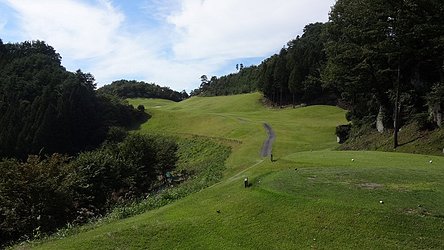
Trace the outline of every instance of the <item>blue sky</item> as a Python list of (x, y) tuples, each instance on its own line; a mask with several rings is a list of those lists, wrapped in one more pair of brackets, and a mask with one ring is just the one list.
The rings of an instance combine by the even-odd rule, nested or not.
[(19, 42), (27, 40), (43, 40), (55, 48), (62, 57), (62, 64), (69, 70), (73, 71), (79, 69), (94, 74), (99, 87), (118, 79), (138, 80), (152, 82), (178, 90), (184, 89), (189, 91), (199, 86), (201, 75), (219, 76), (234, 72), (236, 63), (242, 63), (246, 66), (259, 63), (264, 59), (277, 52), (290, 40), (299, 35), (306, 24), (319, 21), (324, 22), (328, 20), (328, 13), (335, 0), (138, 0), (0, 0), (0, 38), (5, 42)]

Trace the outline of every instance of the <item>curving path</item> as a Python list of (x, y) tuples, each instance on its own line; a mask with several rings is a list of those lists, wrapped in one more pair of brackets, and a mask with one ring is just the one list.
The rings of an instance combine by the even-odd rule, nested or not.
[[(272, 149), (272, 145), (276, 137), (275, 133), (272, 129), (270, 125), (266, 123), (263, 124), (263, 125), (268, 135), (268, 137), (264, 143), (261, 152), (261, 157), (266, 157), (271, 155)], [(254, 167), (260, 164), (265, 160), (261, 159), (256, 162), (256, 163), (240, 172), (228, 179), (231, 180), (229, 181), (236, 179), (240, 176), (245, 172)], [(222, 182), (220, 182), (213, 185), (217, 185)]]
[(268, 135), (268, 137), (264, 143), (261, 152), (261, 157), (266, 157), (271, 155), (272, 151), (272, 145), (276, 137), (275, 133), (272, 129), (270, 125), (266, 123), (263, 123), (264, 127)]

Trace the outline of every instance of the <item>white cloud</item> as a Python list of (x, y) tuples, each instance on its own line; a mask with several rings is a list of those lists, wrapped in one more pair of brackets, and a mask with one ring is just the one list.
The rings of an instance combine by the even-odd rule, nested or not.
[[(166, 52), (172, 41), (168, 40), (170, 32), (161, 27), (136, 31), (131, 29), (131, 23), (126, 23), (124, 13), (112, 6), (111, 2), (102, 0), (93, 3), (84, 1), (66, 0), (41, 0), (37, 1), (21, 0), (8, 0), (7, 3), (16, 11), (19, 18), (23, 40), (43, 40), (55, 48), (63, 56), (63, 63), (70, 71), (79, 68), (94, 75), (100, 85), (122, 78), (142, 80), (162, 84), (167, 84), (177, 90), (186, 89), (191, 90), (198, 82), (201, 74), (214, 71), (210, 67), (215, 65), (208, 64), (204, 66), (175, 61), (173, 57)], [(156, 6), (165, 12), (161, 14), (166, 18), (167, 5)]]
[(110, 3), (106, 1), (101, 1), (94, 5), (87, 4), (81, 1), (63, 0), (41, 0), (37, 1), (21, 0), (9, 0), (10, 5), (20, 14), (21, 25), (26, 39), (39, 39), (47, 41), (65, 56), (74, 59), (81, 59), (102, 56), (114, 49), (114, 35), (124, 20), (124, 16), (120, 13), (113, 9)]
[[(181, 0), (147, 0), (137, 3), (139, 13), (130, 13), (126, 9), (128, 1), (112, 2), (108, 0), (0, 0), (7, 3), (16, 13), (19, 23), (15, 25), (20, 31), (23, 40), (43, 40), (55, 48), (63, 57), (63, 64), (70, 70), (81, 69), (94, 75), (100, 85), (123, 78), (142, 80), (167, 85), (177, 90), (185, 89), (190, 90), (198, 86), (201, 74), (215, 75), (232, 60), (253, 57), (267, 57), (278, 50), (288, 41), (301, 33), (304, 26), (311, 22), (327, 20), (328, 10), (335, 0), (319, 0), (315, 2), (307, 0)], [(138, 23), (133, 23), (136, 18)]]
[(302, 32), (303, 27), (310, 22), (326, 21), (330, 7), (335, 2), (331, 0), (320, 0), (316, 1), (306, 0), (223, 0), (184, 0), (182, 10), (170, 16), (168, 20), (177, 27), (179, 42), (175, 44), (174, 51), (178, 58), (196, 58), (217, 57), (223, 59), (231, 58), (254, 57), (264, 56), (282, 47), (286, 42)]
[[(161, 57), (155, 48), (147, 47), (143, 46), (143, 39), (137, 40), (121, 39), (119, 50), (115, 50), (106, 57), (94, 64), (91, 70), (98, 79), (107, 79), (107, 82), (123, 78), (129, 79), (136, 78), (150, 82), (155, 82), (161, 85), (167, 85), (177, 90), (187, 89), (190, 90), (199, 82), (199, 77), (205, 72), (209, 72), (214, 65), (210, 64), (188, 64), (183, 62), (179, 62)], [(99, 82), (103, 84), (105, 82)]]

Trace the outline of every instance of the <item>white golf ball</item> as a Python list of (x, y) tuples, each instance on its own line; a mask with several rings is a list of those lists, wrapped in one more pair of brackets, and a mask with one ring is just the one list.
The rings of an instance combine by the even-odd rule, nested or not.
[(429, 161), (430, 165), (433, 161), (431, 160)]
[(378, 202), (381, 204), (385, 203), (381, 200)]
[(354, 162), (354, 159), (351, 159), (352, 162)]

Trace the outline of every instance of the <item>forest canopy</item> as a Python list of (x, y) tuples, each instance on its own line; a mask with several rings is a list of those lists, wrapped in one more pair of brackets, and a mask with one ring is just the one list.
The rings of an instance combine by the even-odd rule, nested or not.
[(177, 102), (181, 101), (189, 97), (185, 90), (178, 92), (171, 89), (167, 87), (162, 87), (156, 84), (152, 83), (147, 83), (142, 81), (128, 80), (118, 80), (120, 81), (115, 81), (98, 89), (98, 93), (103, 94), (113, 95), (122, 98), (157, 98), (171, 100)]
[(14, 44), (3, 44), (0, 39), (0, 114), (0, 143), (0, 157), (15, 157), (24, 159), (30, 154), (38, 154), (65, 153), (71, 154), (96, 147), (104, 140), (110, 126), (129, 127), (148, 118), (146, 114), (135, 109), (127, 104), (108, 96), (104, 96), (97, 93), (94, 77), (90, 74), (81, 71), (69, 72), (61, 64), (61, 57), (52, 47), (41, 41), (26, 42)]

